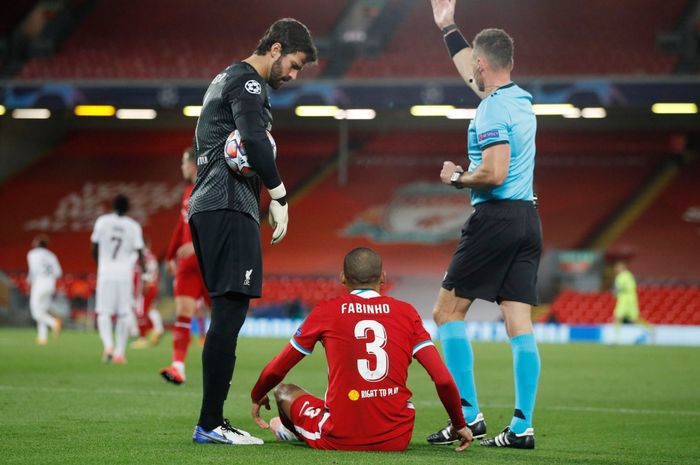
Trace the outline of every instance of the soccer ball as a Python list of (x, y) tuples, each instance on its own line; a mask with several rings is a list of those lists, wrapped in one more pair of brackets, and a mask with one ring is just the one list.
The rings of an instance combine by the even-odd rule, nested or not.
[[(246, 177), (253, 177), (256, 173), (248, 162), (246, 150), (242, 142), (240, 133), (236, 128), (228, 137), (225, 144), (224, 153), (224, 158), (231, 171), (236, 174)], [(276, 159), (276, 143), (270, 132), (266, 131), (267, 136), (272, 146), (273, 151), (273, 155)]]

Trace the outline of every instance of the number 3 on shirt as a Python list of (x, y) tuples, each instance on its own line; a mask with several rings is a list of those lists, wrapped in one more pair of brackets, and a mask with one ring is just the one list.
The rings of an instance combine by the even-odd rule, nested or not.
[[(376, 321), (372, 320), (361, 320), (356, 325), (354, 329), (354, 334), (356, 339), (367, 339), (373, 335), (373, 339), (365, 344), (367, 353), (373, 355), (376, 359), (376, 369), (370, 370), (370, 360), (366, 359), (357, 359), (357, 368), (360, 375), (366, 380), (372, 382), (376, 382), (385, 378), (388, 373), (389, 362), (387, 353), (383, 348), (386, 344), (386, 331), (383, 325)], [(371, 336), (367, 333), (372, 332)]]

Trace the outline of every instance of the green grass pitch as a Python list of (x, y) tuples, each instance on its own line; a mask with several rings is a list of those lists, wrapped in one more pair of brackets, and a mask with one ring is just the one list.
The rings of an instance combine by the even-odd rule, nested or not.
[[(192, 444), (191, 434), (199, 409), (201, 382), (201, 350), (194, 343), (190, 349), (187, 384), (178, 387), (163, 383), (157, 371), (169, 361), (171, 339), (167, 338), (156, 348), (129, 352), (127, 366), (102, 365), (99, 360), (101, 348), (97, 333), (67, 332), (44, 347), (35, 347), (33, 330), (0, 329), (0, 464), (300, 464), (480, 464), (699, 464), (700, 460), (700, 348), (540, 344), (543, 370), (535, 415), (536, 450), (526, 451), (481, 448), (476, 444), (461, 454), (448, 447), (429, 446), (423, 439), (447, 420), (428, 375), (414, 362), (408, 379), (418, 414), (410, 450), (400, 453), (318, 452), (297, 444), (276, 442), (270, 432), (257, 430), (249, 416), (248, 393), (262, 366), (287, 342), (281, 339), (241, 339), (238, 348), (238, 361), (225, 411), (233, 424), (257, 434), (268, 442), (263, 446), (236, 447)], [(491, 433), (496, 433), (509, 422), (513, 406), (512, 368), (509, 344), (474, 344), (479, 399)], [(300, 363), (287, 379), (323, 396), (327, 374), (320, 345), (314, 355)]]

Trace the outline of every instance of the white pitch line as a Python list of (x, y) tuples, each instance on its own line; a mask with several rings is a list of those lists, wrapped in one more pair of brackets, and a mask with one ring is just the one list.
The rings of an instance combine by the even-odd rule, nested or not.
[[(624, 414), (643, 415), (667, 415), (700, 417), (700, 411), (657, 410), (651, 409), (616, 408), (585, 406), (545, 406), (536, 406), (536, 410), (549, 410), (556, 411)], [(187, 391), (177, 386), (169, 386), (170, 389), (160, 390), (116, 389), (100, 389), (100, 394), (109, 394), (119, 396), (170, 396), (201, 397), (201, 391)], [(76, 388), (29, 386), (19, 386), (0, 384), (0, 390), (13, 391), (63, 393), (78, 394), (93, 393), (93, 390)], [(438, 401), (422, 400), (417, 401), (413, 400), (414, 405), (435, 407), (443, 405)], [(513, 404), (481, 404), (483, 408), (512, 408)], [(235, 393), (231, 392), (228, 397), (240, 399), (249, 397), (248, 393)]]

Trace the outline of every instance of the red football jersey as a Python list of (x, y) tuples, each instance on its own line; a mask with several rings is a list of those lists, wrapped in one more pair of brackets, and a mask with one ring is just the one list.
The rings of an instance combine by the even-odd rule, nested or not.
[(415, 308), (409, 304), (390, 297), (382, 296), (371, 290), (357, 290), (350, 294), (323, 302), (315, 307), (290, 341), (293, 347), (307, 355), (311, 354), (316, 342), (320, 341), (325, 349), (329, 375), (328, 388), (325, 397), (326, 407), (335, 419), (329, 431), (324, 428), (324, 436), (344, 445), (361, 445), (386, 441), (410, 432), (414, 422), (414, 410), (409, 401), (412, 393), (406, 386), (407, 371), (414, 354), (422, 348), (433, 344)]

